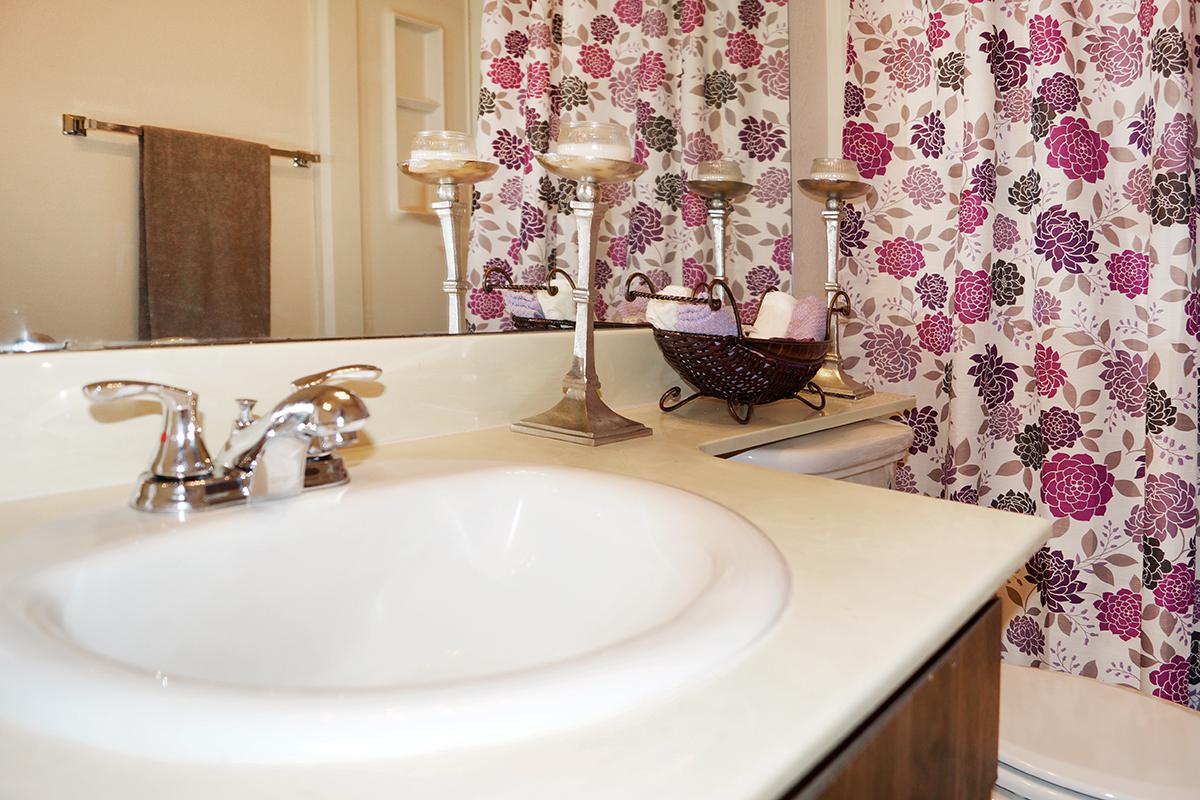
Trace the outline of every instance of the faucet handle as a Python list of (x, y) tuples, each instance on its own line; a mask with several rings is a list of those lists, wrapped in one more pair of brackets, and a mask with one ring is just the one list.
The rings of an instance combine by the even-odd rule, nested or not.
[(382, 370), (376, 366), (359, 364), (342, 366), (296, 379), (292, 382), (291, 387), (293, 391), (298, 391), (321, 384), (338, 380), (375, 380), (382, 374)]
[(150, 396), (160, 401), (164, 411), (164, 426), (158, 449), (149, 470), (155, 477), (173, 480), (193, 479), (209, 476), (213, 470), (211, 460), (201, 437), (198, 421), (198, 396), (192, 391), (162, 384), (133, 381), (111, 380), (88, 384), (82, 388), (84, 396), (92, 402), (107, 402), (144, 396)]

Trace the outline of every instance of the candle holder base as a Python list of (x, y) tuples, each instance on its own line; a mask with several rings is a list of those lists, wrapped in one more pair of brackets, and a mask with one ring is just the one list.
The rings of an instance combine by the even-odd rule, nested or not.
[(590, 446), (600, 446), (631, 439), (652, 435), (652, 430), (645, 425), (620, 415), (607, 406), (598, 396), (583, 398), (567, 395), (554, 408), (511, 424), (510, 429), (515, 432)]
[(873, 395), (874, 390), (852, 379), (843, 372), (840, 355), (836, 353), (828, 353), (813, 381), (827, 395), (845, 399), (857, 400)]

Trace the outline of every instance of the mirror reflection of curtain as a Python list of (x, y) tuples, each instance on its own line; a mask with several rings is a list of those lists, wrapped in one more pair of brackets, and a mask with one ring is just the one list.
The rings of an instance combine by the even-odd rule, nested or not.
[[(576, 273), (575, 224), (569, 217), (574, 185), (546, 174), (532, 155), (549, 150), (563, 118), (625, 123), (636, 136), (636, 158), (649, 168), (636, 182), (606, 188), (602, 197), (610, 206), (600, 230), (597, 270), (600, 318), (620, 296), (628, 272), (645, 271), (657, 282), (695, 283), (711, 270), (712, 254), (703, 201), (682, 185), (698, 161), (722, 157), (738, 160), (756, 189), (732, 214), (729, 272), (739, 300), (760, 295), (769, 288), (790, 289), (791, 263), (789, 136), (789, 66), (786, 0), (680, 0), (676, 3), (610, 0), (565, 3), (561, 0), (486, 0), (483, 11), (478, 147), (481, 156), (502, 164), (494, 181), (481, 185), (471, 229), (469, 284), (479, 288), (485, 266), (499, 266), (521, 282), (542, 281), (548, 264)], [(469, 319), (478, 331), (512, 328), (501, 293), (484, 294), (476, 287), (469, 296)], [(742, 313), (754, 314), (753, 300)]]

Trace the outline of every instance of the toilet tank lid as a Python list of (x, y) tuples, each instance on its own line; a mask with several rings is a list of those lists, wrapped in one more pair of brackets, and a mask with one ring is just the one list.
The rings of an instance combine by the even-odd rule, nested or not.
[(908, 426), (897, 422), (878, 420), (868, 420), (785, 440), (743, 452), (731, 458), (766, 467), (809, 475), (821, 475), (836, 473), (862, 465), (872, 465), (886, 459), (898, 460), (906, 453), (912, 442), (912, 431)]
[(1177, 800), (1200, 797), (1200, 714), (1176, 704), (1092, 679), (1045, 670), (1004, 664), (1001, 669), (1000, 762), (1049, 783), (1089, 797), (1123, 800)]

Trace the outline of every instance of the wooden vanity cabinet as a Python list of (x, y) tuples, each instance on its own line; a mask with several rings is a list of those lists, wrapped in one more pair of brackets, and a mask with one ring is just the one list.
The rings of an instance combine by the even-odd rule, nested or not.
[(993, 600), (976, 614), (961, 630), (857, 729), (834, 749), (829, 757), (783, 797), (790, 800), (989, 800), (997, 775), (1001, 621), (998, 601)]

